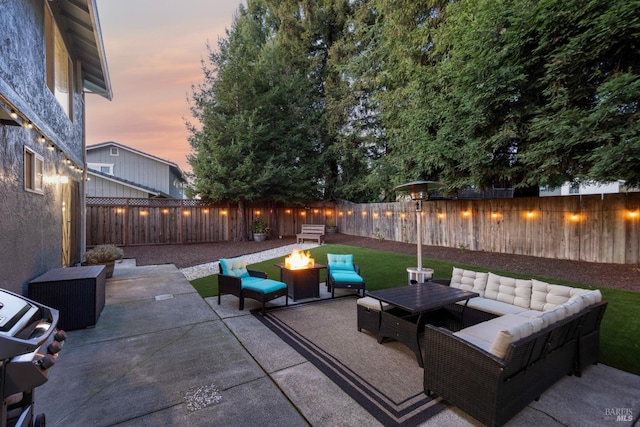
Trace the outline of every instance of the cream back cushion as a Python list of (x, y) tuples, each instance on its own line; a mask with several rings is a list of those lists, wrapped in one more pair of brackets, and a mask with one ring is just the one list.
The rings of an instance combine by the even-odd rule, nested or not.
[(563, 306), (557, 306), (551, 309), (544, 311), (540, 317), (544, 322), (543, 326), (546, 327), (565, 318), (569, 315), (567, 309)]
[(495, 337), (490, 348), (489, 352), (500, 358), (504, 358), (511, 343), (513, 343), (521, 339), (531, 335), (541, 330), (543, 326), (543, 320), (539, 318), (523, 318), (523, 321), (514, 323), (513, 325), (503, 329), (498, 332)]
[(583, 300), (585, 307), (587, 307), (595, 304), (602, 301), (602, 296), (600, 290), (594, 290), (592, 291), (587, 291), (583, 293), (580, 294)]
[(484, 297), (529, 309), (531, 304), (532, 280), (517, 279), (498, 275), (489, 272)]
[(563, 306), (558, 306), (553, 308), (546, 311), (530, 310), (525, 311), (517, 314), (518, 316), (530, 318), (538, 318), (542, 320), (542, 328), (545, 328), (567, 317), (568, 313), (567, 308)]
[(469, 270), (453, 267), (452, 278), (451, 277), (450, 287), (452, 287), (474, 292), (478, 293), (480, 296), (484, 296), (485, 289), (487, 283), (488, 273), (477, 272)]
[(579, 312), (584, 308), (585, 308), (584, 302), (581, 296), (579, 295), (574, 295), (565, 303), (562, 306), (566, 308), (568, 312), (569, 315), (577, 314)]
[(560, 305), (566, 303), (573, 294), (574, 288), (566, 286), (551, 284), (533, 279), (532, 280), (532, 289), (531, 304), (530, 308), (536, 310), (545, 311)]

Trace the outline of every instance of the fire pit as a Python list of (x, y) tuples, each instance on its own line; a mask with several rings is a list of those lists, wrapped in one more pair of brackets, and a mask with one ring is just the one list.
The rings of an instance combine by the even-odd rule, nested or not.
[(287, 269), (294, 270), (309, 268), (314, 266), (315, 262), (313, 258), (311, 258), (310, 251), (305, 252), (297, 249), (293, 249), (291, 254), (285, 258), (285, 266)]
[(280, 268), (280, 281), (287, 283), (289, 297), (295, 301), (300, 298), (319, 297), (320, 270), (327, 267), (324, 265), (316, 264), (309, 251), (305, 252), (298, 249), (293, 249), (292, 253), (284, 259), (284, 263), (274, 264)]

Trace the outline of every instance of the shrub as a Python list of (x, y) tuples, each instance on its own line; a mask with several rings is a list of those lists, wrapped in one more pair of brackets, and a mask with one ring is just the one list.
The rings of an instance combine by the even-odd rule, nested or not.
[(255, 233), (262, 233), (266, 234), (267, 233), (269, 229), (268, 225), (262, 218), (258, 217), (253, 220), (252, 227), (252, 232)]
[(98, 245), (85, 253), (85, 262), (90, 265), (97, 264), (101, 264), (117, 260), (122, 259), (124, 254), (122, 249), (113, 245)]

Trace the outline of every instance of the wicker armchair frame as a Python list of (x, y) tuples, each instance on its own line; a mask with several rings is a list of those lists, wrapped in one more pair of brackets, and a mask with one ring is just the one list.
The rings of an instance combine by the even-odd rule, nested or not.
[[(226, 275), (222, 274), (222, 267), (220, 266), (220, 272), (216, 274), (218, 277), (218, 306), (221, 302), (221, 295), (226, 294), (236, 295), (239, 299), (239, 310), (244, 310), (244, 299), (248, 298), (256, 300), (262, 304), (261, 311), (263, 316), (265, 313), (265, 306), (267, 302), (280, 297), (285, 296), (285, 305), (288, 305), (288, 294), (286, 286), (274, 292), (266, 293), (251, 289), (242, 289), (242, 279), (238, 277)], [(265, 279), (267, 279), (267, 273), (255, 270), (248, 270), (250, 276)]]

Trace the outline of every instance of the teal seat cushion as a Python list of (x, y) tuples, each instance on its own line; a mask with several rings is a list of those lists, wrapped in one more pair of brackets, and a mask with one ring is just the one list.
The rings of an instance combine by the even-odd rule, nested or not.
[(247, 263), (245, 258), (239, 257), (238, 258), (226, 259), (220, 259), (220, 263), (222, 274), (225, 275), (237, 277), (242, 278), (250, 277), (249, 273), (247, 269)]
[(262, 292), (266, 294), (273, 292), (287, 287), (285, 283), (269, 279), (265, 279), (253, 277), (242, 278), (242, 289), (249, 289)]
[(353, 283), (361, 283), (365, 280), (354, 271), (336, 270), (338, 271), (331, 271), (331, 275), (334, 282)]
[(352, 254), (327, 254), (328, 264), (330, 271), (355, 271)]

